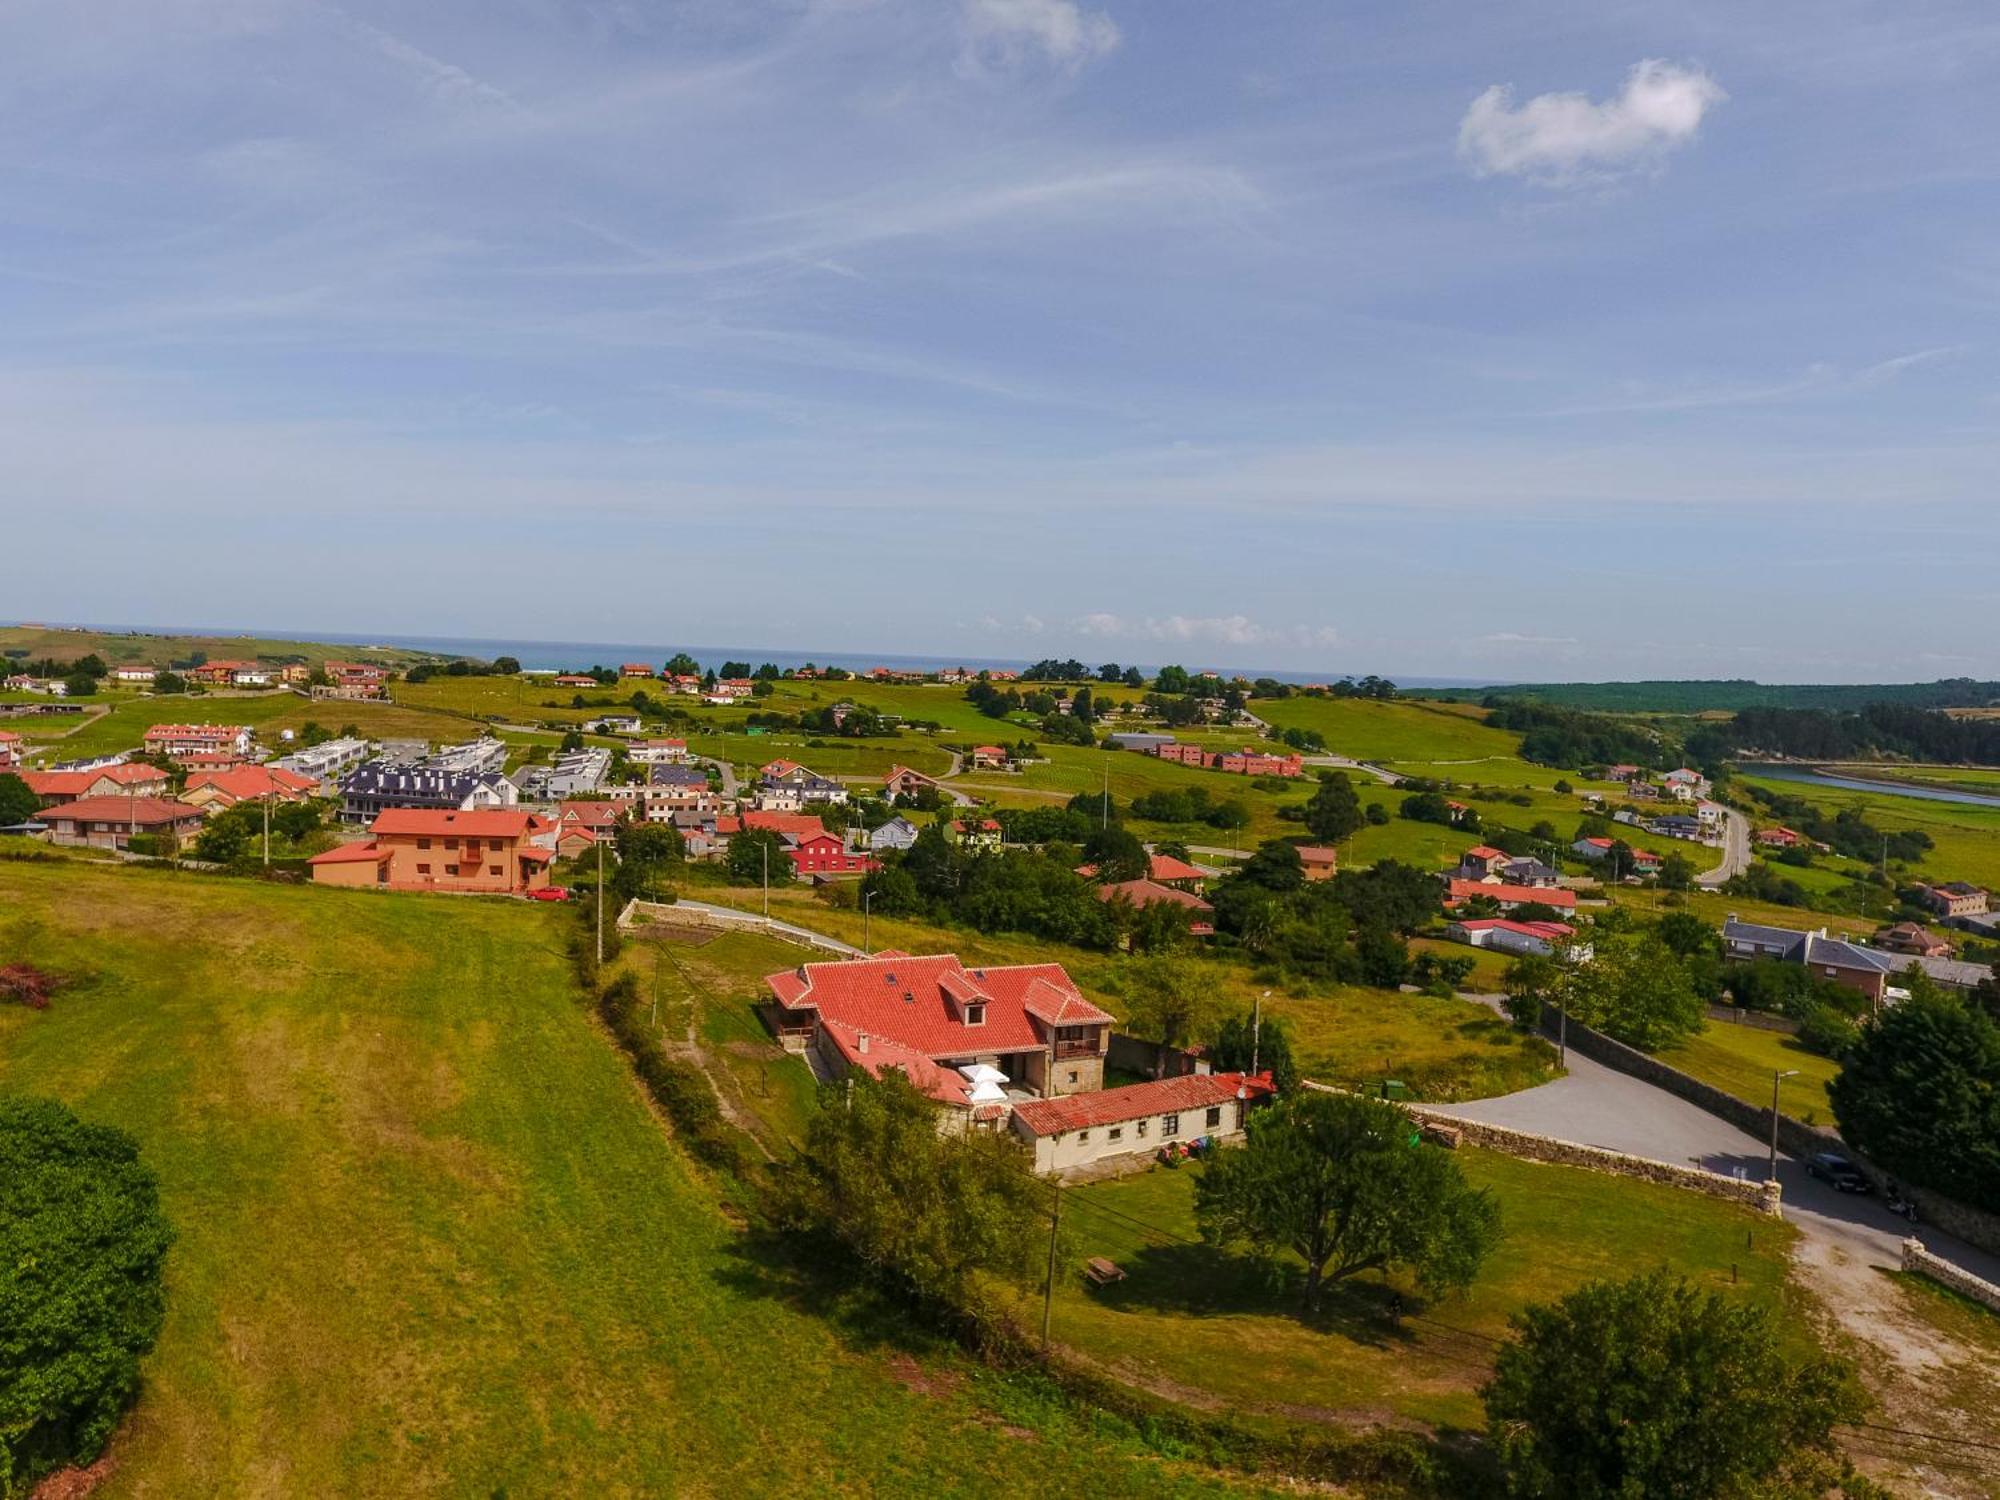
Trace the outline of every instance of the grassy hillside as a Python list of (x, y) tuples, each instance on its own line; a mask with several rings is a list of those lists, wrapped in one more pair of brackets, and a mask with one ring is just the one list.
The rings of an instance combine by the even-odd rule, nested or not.
[(352, 723), (368, 738), (408, 737), (441, 741), (465, 740), (478, 733), (478, 726), (465, 719), (400, 703), (316, 701), (288, 690), (261, 693), (178, 695), (111, 695), (83, 702), (105, 704), (107, 711), (81, 722), (71, 718), (26, 718), (9, 723), (28, 739), (30, 755), (53, 760), (66, 760), (138, 748), (148, 726), (161, 723), (244, 724), (256, 729), (266, 742), (275, 745), (278, 731), (315, 721), (333, 731)]
[(1481, 688), (1435, 690), (1436, 697), (1476, 702), (1490, 696), (1540, 701), (1606, 712), (1700, 713), (1766, 707), (1853, 710), (1872, 703), (1891, 703), (1924, 708), (1982, 707), (2000, 700), (2000, 683), (1953, 679), (1924, 684), (1823, 684), (1769, 685), (1747, 680), (1664, 680), (1595, 683), (1523, 684)]
[(511, 903), (283, 888), (69, 862), (0, 864), (0, 949), (85, 979), (42, 1014), (0, 1009), (0, 1088), (51, 1094), (138, 1137), (176, 1227), (165, 1329), (99, 1495), (1015, 1494), (1027, 1473), (1045, 1494), (1151, 1494), (1206, 1482), (1130, 1453), (1113, 1426), (1079, 1432), (1046, 1411), (995, 1421), (966, 1372), (919, 1364), (877, 1337), (844, 1337), (797, 1281), (752, 1253), (642, 1101), (623, 1060), (584, 1016), (561, 956), (560, 914)]
[(197, 650), (213, 660), (358, 660), (401, 664), (425, 658), (426, 653), (384, 645), (360, 646), (241, 635), (173, 635), (138, 632), (109, 632), (16, 625), (0, 627), (0, 653), (24, 652), (35, 661), (47, 657), (68, 661), (94, 653), (111, 665), (142, 664), (163, 667), (176, 660), (187, 661)]
[(1831, 814), (1850, 807), (1860, 810), (1870, 823), (1886, 831), (1918, 828), (1933, 839), (1935, 847), (1910, 871), (1914, 877), (1932, 881), (1958, 879), (2000, 888), (2000, 807), (1922, 800), (1888, 792), (1856, 791), (1746, 774), (1739, 779), (1783, 795), (1801, 797)]

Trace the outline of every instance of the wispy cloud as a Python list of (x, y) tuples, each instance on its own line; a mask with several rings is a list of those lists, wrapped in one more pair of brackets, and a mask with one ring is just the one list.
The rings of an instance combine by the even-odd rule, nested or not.
[(1515, 106), (1511, 84), (1490, 86), (1473, 101), (1459, 125), (1460, 154), (1478, 175), (1515, 175), (1554, 185), (1568, 185), (1616, 176), (1656, 164), (1665, 154), (1693, 140), (1706, 114), (1728, 96), (1705, 70), (1648, 58), (1632, 66), (1619, 95), (1602, 103), (1576, 92), (1541, 94)]
[(1035, 59), (1071, 71), (1112, 52), (1122, 39), (1118, 26), (1107, 13), (1089, 10), (1072, 0), (963, 0), (964, 45), (959, 66), (966, 71), (1015, 66)]
[(1895, 380), (1904, 373), (1963, 353), (1963, 346), (1951, 345), (1919, 350), (1889, 358), (1852, 371), (1829, 363), (1814, 363), (1792, 379), (1764, 383), (1723, 383), (1699, 385), (1668, 391), (1636, 392), (1627, 398), (1588, 402), (1558, 409), (1549, 415), (1562, 417), (1681, 412), (1718, 408), (1762, 405), (1874, 390)]
[(1236, 646), (1280, 645), (1301, 647), (1337, 645), (1342, 637), (1332, 626), (1268, 625), (1241, 614), (1201, 617), (1178, 615), (1132, 618), (1102, 611), (1084, 615), (1072, 623), (1076, 633), (1096, 638), (1135, 640), (1161, 643)]

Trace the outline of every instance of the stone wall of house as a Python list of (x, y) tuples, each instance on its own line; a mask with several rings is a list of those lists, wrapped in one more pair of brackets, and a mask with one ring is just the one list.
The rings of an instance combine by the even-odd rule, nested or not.
[[(1657, 1086), (1736, 1126), (1761, 1142), (1771, 1140), (1772, 1113), (1769, 1108), (1752, 1105), (1574, 1020), (1567, 1027), (1567, 1045), (1600, 1063)], [(1903, 1186), (1917, 1206), (1920, 1216), (1927, 1222), (1983, 1250), (2000, 1255), (2000, 1216), (1962, 1203), (1928, 1189)], [(1831, 1127), (1808, 1125), (1782, 1113), (1777, 1117), (1779, 1150), (1801, 1160), (1823, 1151), (1840, 1151), (1882, 1192), (1889, 1175), (1859, 1154)], [(1555, 1035), (1553, 1023), (1545, 1020), (1550, 1037)]]
[(2000, 1313), (2000, 1287), (1979, 1277), (1931, 1253), (1916, 1238), (1906, 1238), (1901, 1245), (1901, 1263), (1903, 1271), (1923, 1276), (1953, 1291)]
[(1109, 1068), (1153, 1078), (1174, 1077), (1211, 1071), (1206, 1061), (1183, 1049), (1114, 1031), (1111, 1034), (1105, 1062)]
[(1431, 1134), (1446, 1135), (1453, 1131), (1461, 1141), (1514, 1156), (1631, 1177), (1686, 1189), (1747, 1206), (1773, 1216), (1781, 1216), (1781, 1186), (1776, 1182), (1758, 1182), (1715, 1173), (1699, 1168), (1682, 1166), (1430, 1111), (1420, 1106), (1405, 1104), (1403, 1108)]

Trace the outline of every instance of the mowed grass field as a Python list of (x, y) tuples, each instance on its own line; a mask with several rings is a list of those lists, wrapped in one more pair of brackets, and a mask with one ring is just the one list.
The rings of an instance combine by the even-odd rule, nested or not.
[(1826, 1088), (1839, 1071), (1839, 1063), (1806, 1048), (1791, 1036), (1757, 1027), (1711, 1020), (1702, 1032), (1658, 1053), (1660, 1060), (1751, 1104), (1769, 1108), (1774, 1073), (1795, 1070), (1797, 1076), (1782, 1079), (1779, 1104), (1782, 1112), (1810, 1123), (1831, 1124), (1834, 1119)]
[(754, 1255), (643, 1100), (623, 1058), (586, 1017), (561, 954), (564, 914), (518, 903), (316, 890), (65, 862), (0, 864), (0, 949), (80, 979), (45, 1013), (0, 1009), (0, 1089), (49, 1094), (137, 1136), (179, 1235), (168, 1264), (168, 1320), (98, 1496), (842, 1494), (1019, 1494), (1026, 1474), (1041, 1493), (1134, 1495), (1203, 1488), (1213, 1481), (1134, 1454), (1119, 1430), (1047, 1413), (995, 1421), (975, 1373), (927, 1364), (818, 1316), (827, 1298)]
[[(1477, 1393), (1510, 1314), (1600, 1277), (1621, 1277), (1662, 1265), (1731, 1296), (1768, 1303), (1783, 1297), (1792, 1230), (1775, 1220), (1684, 1190), (1466, 1148), (1456, 1155), (1472, 1184), (1491, 1190), (1502, 1210), (1504, 1238), (1469, 1293), (1427, 1306), (1411, 1286), (1366, 1273), (1336, 1286), (1320, 1319), (1304, 1319), (1291, 1281), (1276, 1286), (1256, 1262), (1200, 1244), (1192, 1212), (1199, 1166), (1163, 1169), (1066, 1191), (1063, 1210), (1087, 1254), (1107, 1257), (1127, 1273), (1123, 1281), (1098, 1289), (1077, 1278), (1064, 1284), (1054, 1306), (1053, 1338), (1126, 1378), (1155, 1387), (1212, 1393), (1253, 1419), (1417, 1421), (1438, 1428), (1473, 1428), (1483, 1421)], [(1413, 1315), (1399, 1322), (1390, 1312), (1393, 1293)]]
[(1920, 799), (1889, 792), (1856, 791), (1746, 774), (1741, 780), (1782, 795), (1801, 797), (1832, 815), (1847, 807), (1860, 810), (1870, 823), (1888, 832), (1917, 828), (1932, 837), (1935, 847), (1909, 869), (1912, 877), (1932, 882), (1957, 879), (1991, 887), (2000, 887), (2000, 808)]

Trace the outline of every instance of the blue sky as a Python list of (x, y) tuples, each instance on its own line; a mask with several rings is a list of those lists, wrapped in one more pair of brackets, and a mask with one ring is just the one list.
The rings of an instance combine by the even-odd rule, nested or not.
[(1990, 5), (1710, 0), (1489, 5), (1035, 0), (478, 0), (15, 0), (0, 17), (0, 519), (30, 565), (5, 569), (0, 616), (616, 640), (680, 640), (1507, 677), (1756, 675), (1767, 680), (2000, 675), (1994, 312), (2000, 293), (2000, 18)]

